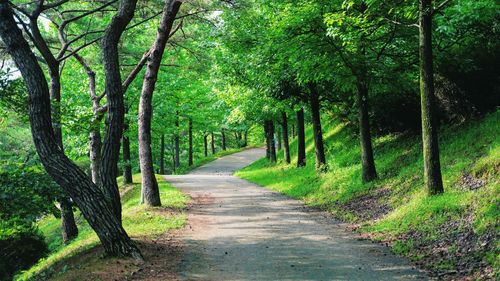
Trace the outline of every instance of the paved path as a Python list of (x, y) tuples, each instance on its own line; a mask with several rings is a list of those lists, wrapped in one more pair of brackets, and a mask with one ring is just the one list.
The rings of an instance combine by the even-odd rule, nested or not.
[(391, 254), (387, 248), (365, 241), (358, 240), (353, 233), (347, 231), (327, 214), (304, 207), (302, 203), (230, 175), (233, 171), (251, 163), (264, 155), (263, 149), (251, 149), (219, 159), (183, 176), (169, 176), (165, 178), (175, 186), (193, 197), (194, 203), (189, 212), (189, 226), (178, 236), (184, 249), (177, 275), (182, 280), (256, 280), (260, 281), (273, 280), (427, 280), (426, 276), (412, 267), (408, 262)]

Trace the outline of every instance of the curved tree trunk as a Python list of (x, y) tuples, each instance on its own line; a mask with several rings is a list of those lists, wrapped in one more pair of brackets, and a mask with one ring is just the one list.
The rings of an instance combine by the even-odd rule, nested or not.
[[(42, 163), (50, 176), (55, 180), (74, 201), (98, 236), (105, 250), (108, 255), (127, 255), (142, 259), (140, 252), (123, 229), (119, 220), (115, 215), (106, 201), (102, 192), (80, 168), (67, 158), (57, 143), (51, 124), (50, 99), (48, 87), (42, 70), (13, 18), (12, 11), (7, 0), (0, 0), (0, 36), (21, 73), (25, 82), (29, 95), (29, 113), (31, 129), (35, 146)], [(119, 9), (119, 14), (123, 14), (123, 3)], [(136, 8), (133, 0), (133, 4), (131, 8)]]
[(177, 13), (182, 2), (175, 0), (166, 0), (163, 8), (163, 12), (155, 41), (151, 50), (150, 60), (148, 62), (139, 103), (139, 116), (138, 120), (139, 132), (139, 155), (142, 178), (142, 195), (143, 203), (152, 206), (160, 206), (161, 204), (158, 185), (154, 171), (151, 144), (151, 124), (153, 112), (152, 101), (153, 95), (164, 50), (170, 34)]
[(192, 166), (193, 164), (193, 129), (192, 120), (193, 119), (189, 118), (188, 123), (188, 162), (188, 166)]
[(283, 137), (284, 157), (286, 163), (290, 163), (291, 162), (289, 145), (288, 126), (288, 122), (286, 112), (282, 112), (281, 116), (282, 118), (282, 125)]
[(310, 86), (311, 94), (309, 98), (312, 118), (313, 131), (315, 147), (316, 161), (316, 169), (322, 169), (326, 168), (326, 159), (325, 155), (320, 116), (320, 106), (319, 95), (317, 91), (316, 86), (312, 85)]
[(372, 144), (368, 111), (368, 88), (364, 81), (358, 81), (357, 85), (358, 91), (358, 102), (359, 131), (361, 151), (362, 167), (362, 179), (365, 183), (373, 180), (377, 178), (376, 168), (374, 160)]
[(438, 136), (438, 126), (435, 115), (435, 101), (433, 69), (432, 38), (432, 15), (433, 11), (432, 0), (420, 0), (419, 8), (420, 12), (419, 22), (420, 42), (419, 50), (420, 56), (420, 82), (422, 130), (424, 165), (424, 179), (427, 191), (429, 195), (439, 194), (444, 192), (440, 164)]
[(304, 114), (304, 109), (302, 108), (296, 112), (297, 122), (297, 138), (298, 136), (297, 142), (298, 146), (297, 159), (297, 167), (301, 167), (306, 166), (306, 162), (305, 141), (305, 135)]
[(110, 206), (118, 220), (121, 222), (121, 207), (120, 196), (116, 179), (118, 175), (118, 165), (120, 150), (120, 142), (123, 134), (124, 112), (124, 93), (121, 80), (119, 59), (118, 54), (118, 45), (121, 36), (126, 27), (133, 17), (135, 11), (137, 0), (122, 0), (117, 12), (106, 29), (101, 43), (102, 47), (102, 58), (104, 67), (105, 79), (105, 89), (107, 100), (108, 113), (106, 117), (106, 127), (102, 151), (102, 162), (100, 174), (100, 185)]

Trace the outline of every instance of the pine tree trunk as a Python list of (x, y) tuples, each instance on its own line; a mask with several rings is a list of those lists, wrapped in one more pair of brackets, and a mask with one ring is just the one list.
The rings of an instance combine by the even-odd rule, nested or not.
[(189, 118), (188, 123), (188, 143), (189, 141), (188, 150), (188, 166), (192, 166), (193, 164), (193, 127), (192, 120), (193, 119)]
[(282, 120), (283, 142), (284, 150), (284, 158), (286, 163), (290, 163), (291, 162), (289, 145), (288, 126), (288, 122), (286, 112), (282, 112), (281, 114)]
[(326, 168), (326, 159), (325, 155), (324, 148), (320, 115), (320, 106), (319, 95), (315, 85), (310, 85), (311, 94), (309, 98), (311, 111), (314, 138), (316, 159), (316, 169), (322, 170)]
[(225, 130), (223, 127), (221, 130), (221, 146), (222, 150), (224, 150), (225, 152), (226, 148), (226, 141)]
[(359, 132), (360, 140), (361, 153), (362, 165), (362, 178), (363, 182), (368, 182), (373, 180), (377, 178), (376, 168), (374, 160), (372, 144), (368, 111), (368, 87), (364, 81), (358, 81), (357, 85), (358, 99), (357, 103), (358, 103)]
[(297, 138), (298, 136), (297, 142), (298, 146), (297, 159), (297, 167), (301, 167), (306, 166), (306, 162), (305, 141), (305, 135), (304, 114), (304, 109), (302, 108), (296, 112), (297, 122)]
[(423, 149), (424, 165), (424, 179), (426, 188), (429, 195), (444, 193), (440, 164), (438, 137), (438, 123), (435, 116), (435, 101), (433, 64), (432, 41), (432, 15), (433, 9), (432, 0), (420, 0), (419, 10), (420, 10), (419, 22), (420, 42), (419, 50), (420, 56), (420, 83), (422, 130)]
[[(85, 173), (66, 156), (57, 143), (51, 124), (50, 97), (48, 87), (43, 72), (22, 33), (14, 20), (11, 8), (6, 0), (0, 0), (0, 36), (7, 50), (12, 57), (24, 80), (29, 94), (29, 115), (34, 144), (41, 161), (48, 173), (74, 201), (89, 224), (95, 231), (108, 255), (121, 255), (132, 256), (138, 259), (142, 259), (140, 251), (128, 236), (122, 227), (120, 221), (104, 198), (103, 192), (91, 180)], [(128, 23), (124, 5), (135, 11), (135, 1), (128, 2), (124, 0), (119, 9), (117, 17), (121, 17), (120, 22)], [(123, 129), (120, 123), (119, 130)]]
[(78, 236), (78, 229), (75, 220), (71, 202), (68, 197), (63, 197), (60, 201), (61, 216), (62, 230), (63, 243), (67, 244), (69, 242)]
[(158, 185), (154, 171), (151, 143), (152, 142), (151, 131), (151, 125), (153, 113), (152, 99), (162, 58), (164, 53), (165, 47), (168, 40), (178, 11), (182, 2), (175, 0), (166, 0), (163, 9), (162, 15), (158, 29), (156, 38), (151, 49), (151, 53), (144, 78), (143, 86), (140, 98), (138, 118), (139, 124), (139, 155), (142, 179), (142, 193), (143, 203), (152, 206), (160, 206), (161, 204)]
[(207, 157), (208, 157), (208, 135), (204, 134), (204, 156)]
[(117, 12), (106, 29), (101, 44), (102, 48), (102, 59), (104, 68), (105, 80), (105, 89), (107, 100), (108, 113), (106, 117), (106, 127), (101, 155), (102, 159), (100, 185), (108, 202), (119, 222), (121, 222), (121, 207), (120, 196), (117, 183), (118, 169), (117, 165), (119, 160), (121, 139), (123, 134), (124, 112), (124, 93), (122, 85), (118, 52), (118, 45), (122, 34), (126, 27), (133, 17), (136, 8), (137, 0), (122, 0), (120, 4)]
[(160, 146), (160, 155), (159, 160), (160, 158), (160, 174), (163, 175), (165, 174), (165, 134), (163, 134), (161, 135)]
[(131, 184), (133, 183), (132, 172), (131, 157), (130, 148), (130, 142), (129, 138), (127, 134), (129, 129), (129, 124), (127, 119), (125, 119), (124, 126), (124, 133), (122, 138), (123, 152), (123, 160), (124, 164), (123, 177), (124, 184)]
[(212, 154), (213, 156), (216, 152), (215, 145), (215, 140), (213, 130), (211, 133), (211, 148)]

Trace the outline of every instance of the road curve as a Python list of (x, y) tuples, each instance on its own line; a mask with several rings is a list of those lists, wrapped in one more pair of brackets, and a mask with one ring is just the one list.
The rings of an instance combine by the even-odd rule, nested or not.
[(201, 167), (187, 175), (177, 176), (165, 176), (166, 180), (193, 198), (193, 204), (188, 213), (188, 226), (178, 235), (183, 251), (177, 275), (180, 280), (256, 280), (260, 281), (285, 280), (429, 280), (425, 274), (417, 270), (407, 261), (390, 253), (388, 249), (377, 244), (357, 239), (355, 234), (347, 230), (328, 214), (305, 207), (302, 203), (243, 180), (231, 175), (234, 171), (251, 163), (264, 155), (264, 149), (250, 149), (245, 151), (224, 157)]

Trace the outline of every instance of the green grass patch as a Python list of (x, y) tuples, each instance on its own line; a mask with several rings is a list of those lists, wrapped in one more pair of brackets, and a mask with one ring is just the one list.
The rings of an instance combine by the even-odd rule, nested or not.
[[(184, 226), (187, 218), (183, 211), (189, 201), (188, 197), (165, 181), (159, 175), (158, 177), (162, 207), (149, 207), (139, 204), (140, 196), (141, 182), (140, 173), (133, 177), (134, 184), (120, 187), (122, 194), (122, 209), (123, 225), (127, 232), (132, 238), (137, 239), (144, 237), (154, 237), (162, 234), (171, 229), (177, 229)], [(61, 227), (59, 219), (52, 217), (46, 217), (39, 221), (38, 225), (39, 229), (43, 234), (49, 246), (51, 253), (49, 256), (41, 260), (34, 266), (28, 270), (16, 275), (15, 280), (31, 280), (36, 276), (40, 277), (45, 274), (49, 274), (54, 265), (94, 247), (99, 244), (99, 240), (94, 232), (82, 217), (80, 213), (76, 211), (75, 215), (77, 220), (79, 231), (78, 237), (67, 245), (62, 244), (61, 231)]]
[[(482, 118), (457, 126), (440, 128), (441, 162), (445, 193), (439, 196), (427, 197), (423, 185), (423, 163), (420, 135), (402, 135), (392, 134), (373, 137), (375, 158), (379, 179), (364, 185), (361, 180), (360, 149), (356, 130), (337, 121), (324, 122), (323, 126), (326, 153), (329, 171), (319, 175), (315, 170), (314, 147), (311, 128), (306, 128), (307, 167), (296, 168), (297, 143), (295, 139), (291, 143), (292, 164), (284, 164), (282, 151), (278, 151), (278, 163), (274, 164), (262, 159), (235, 173), (240, 177), (295, 198), (303, 200), (306, 204), (326, 209), (348, 221), (359, 221), (355, 212), (342, 207), (352, 200), (380, 189), (391, 190), (382, 200), (390, 205), (390, 211), (380, 219), (363, 221), (361, 231), (376, 233), (379, 239), (394, 239), (411, 231), (422, 233), (422, 237), (430, 240), (439, 239), (437, 230), (446, 222), (472, 216), (475, 233), (479, 234), (488, 229), (495, 229), (499, 232), (500, 204), (500, 187), (499, 183), (500, 157), (500, 110)], [(393, 244), (393, 250), (400, 254), (412, 254), (413, 241), (400, 241)], [(471, 188), (463, 181), (464, 176), (481, 183), (479, 188)], [(486, 253), (492, 264), (498, 265), (498, 252)], [(436, 264), (436, 268), (448, 268), (450, 264)], [(417, 252), (411, 258), (420, 259)]]

